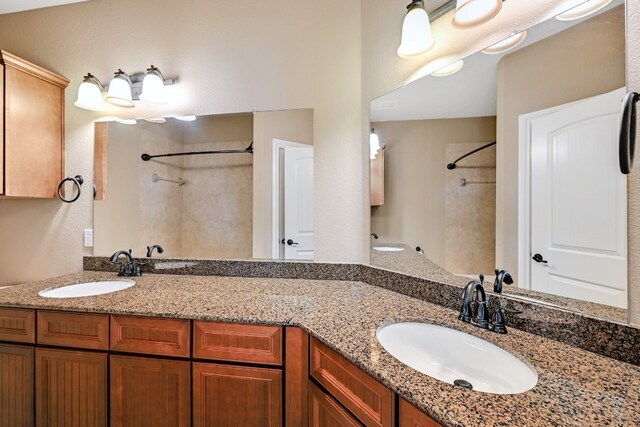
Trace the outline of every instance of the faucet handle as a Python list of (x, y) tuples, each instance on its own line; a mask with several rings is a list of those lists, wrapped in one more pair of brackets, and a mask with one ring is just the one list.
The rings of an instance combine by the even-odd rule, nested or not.
[(479, 275), (479, 279), (481, 286), (484, 282), (484, 278), (486, 277), (482, 274)]

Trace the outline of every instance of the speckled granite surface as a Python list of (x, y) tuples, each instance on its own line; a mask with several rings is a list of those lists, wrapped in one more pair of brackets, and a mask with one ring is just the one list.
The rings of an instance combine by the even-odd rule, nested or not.
[[(261, 260), (194, 260), (153, 258), (142, 260), (149, 263), (144, 267), (144, 271), (159, 274), (199, 275), (241, 277), (337, 280), (360, 281), (455, 310), (459, 309), (462, 290), (459, 283), (446, 280), (451, 274), (443, 270), (434, 280), (416, 277), (382, 268), (359, 265)], [(624, 322), (587, 315), (572, 310), (531, 301), (523, 301), (508, 297), (504, 301), (508, 307), (522, 311), (522, 315), (508, 316), (506, 325), (629, 363), (640, 365), (640, 328), (631, 326)], [(109, 263), (106, 257), (84, 257), (84, 270), (116, 272), (117, 267)], [(489, 293), (489, 308), (494, 307), (498, 299)], [(454, 275), (455, 280), (462, 279), (462, 285), (469, 280)]]
[[(302, 327), (444, 425), (455, 426), (530, 426), (551, 425), (574, 426), (640, 426), (640, 368), (514, 329), (507, 335), (497, 335), (459, 322), (454, 311), (378, 287), (352, 281), (332, 281), (163, 275), (148, 275), (136, 279), (137, 284), (129, 289), (103, 296), (58, 300), (41, 298), (36, 294), (42, 289), (91, 280), (113, 279), (113, 273), (86, 272), (0, 290), (0, 306), (24, 307), (253, 323), (293, 325)], [(496, 395), (463, 390), (431, 378), (403, 365), (381, 348), (374, 335), (378, 325), (399, 320), (423, 321), (456, 328), (488, 340), (528, 360), (538, 372), (540, 382), (532, 391), (516, 395)]]

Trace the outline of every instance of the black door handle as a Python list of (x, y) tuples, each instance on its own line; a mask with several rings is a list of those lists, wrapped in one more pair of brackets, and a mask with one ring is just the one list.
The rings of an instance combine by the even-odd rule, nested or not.
[(635, 151), (636, 125), (636, 104), (640, 99), (640, 94), (635, 92), (630, 92), (625, 97), (623, 101), (623, 109), (620, 129), (619, 144), (619, 157), (620, 169), (623, 174), (629, 174), (633, 166)]
[(288, 239), (286, 243), (288, 244), (286, 245), (293, 246), (298, 246), (298, 243), (293, 241), (292, 239)]
[(541, 254), (537, 253), (536, 254), (532, 256), (532, 258), (535, 262), (540, 263), (546, 264), (549, 262), (545, 260)]

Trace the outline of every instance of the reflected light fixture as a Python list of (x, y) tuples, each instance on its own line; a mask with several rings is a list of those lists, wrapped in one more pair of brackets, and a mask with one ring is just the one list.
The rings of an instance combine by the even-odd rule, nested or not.
[(456, 7), (456, 11), (452, 20), (452, 27), (459, 29), (467, 29), (476, 27), (487, 22), (497, 16), (502, 7), (502, 0), (457, 0)]
[(142, 91), (140, 95), (140, 100), (152, 104), (166, 104), (168, 100), (165, 87), (165, 80), (159, 69), (153, 65), (148, 68), (142, 84)]
[(381, 148), (379, 141), (379, 137), (376, 133), (374, 128), (371, 128), (369, 143), (370, 149), (370, 159), (372, 160), (376, 159), (377, 155)]
[(166, 119), (163, 117), (154, 117), (152, 118), (145, 118), (144, 120), (148, 122), (158, 124), (162, 124), (166, 122)]
[(526, 31), (519, 32), (513, 31), (509, 37), (492, 45), (487, 48), (482, 50), (483, 53), (488, 54), (499, 54), (507, 51), (516, 47), (522, 43), (526, 38)]
[(105, 116), (95, 121), (98, 122), (116, 122), (127, 125), (134, 125), (138, 122), (134, 119), (122, 119), (118, 117), (112, 116)]
[(114, 73), (114, 77), (109, 84), (108, 96), (104, 99), (108, 102), (119, 107), (133, 108), (134, 104), (132, 98), (132, 82), (128, 75), (119, 68), (118, 71)]
[(463, 60), (459, 60), (440, 69), (430, 74), (437, 77), (442, 77), (449, 76), (453, 74), (454, 74), (462, 69), (464, 65), (464, 61)]
[(610, 4), (612, 0), (589, 0), (560, 14), (556, 16), (556, 19), (562, 21), (570, 21), (580, 19), (596, 12), (600, 10)]
[(407, 7), (407, 13), (404, 19), (402, 28), (401, 43), (397, 51), (398, 55), (403, 58), (413, 58), (424, 54), (433, 46), (434, 42), (432, 35), (429, 17), (426, 11), (422, 0), (414, 0)]
[(77, 100), (74, 102), (74, 106), (91, 111), (102, 111), (105, 109), (102, 95), (103, 86), (97, 78), (90, 73), (87, 73), (79, 87)]
[(194, 115), (188, 115), (184, 116), (174, 116), (175, 119), (178, 120), (186, 122), (196, 121), (196, 116)]

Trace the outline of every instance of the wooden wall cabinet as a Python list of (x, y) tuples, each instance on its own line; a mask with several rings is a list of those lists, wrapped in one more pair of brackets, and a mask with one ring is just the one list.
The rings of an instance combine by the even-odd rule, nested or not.
[(0, 158), (0, 195), (6, 197), (29, 198), (57, 198), (57, 188), (65, 173), (65, 142), (64, 133), (65, 89), (69, 82), (66, 78), (24, 60), (5, 51), (0, 51), (0, 63), (1, 71), (0, 84), (3, 89), (0, 93), (4, 114), (0, 116), (1, 141)]

